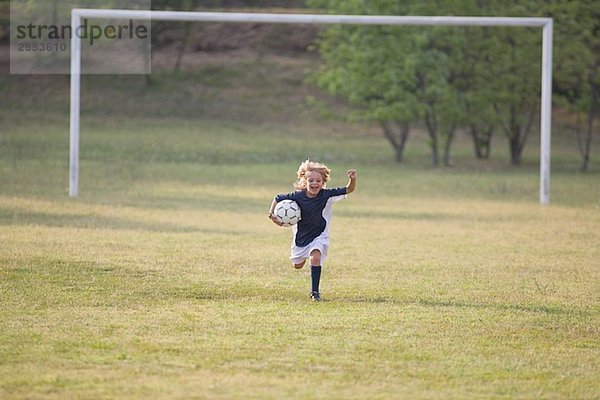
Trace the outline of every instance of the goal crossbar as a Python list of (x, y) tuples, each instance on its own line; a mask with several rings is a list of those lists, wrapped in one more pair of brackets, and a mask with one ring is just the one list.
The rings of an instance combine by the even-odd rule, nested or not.
[[(549, 18), (517, 17), (473, 17), (451, 16), (378, 16), (356, 15), (302, 14), (254, 13), (200, 12), (106, 9), (91, 9), (73, 8), (71, 14), (71, 23), (73, 28), (80, 26), (83, 18), (91, 18), (187, 21), (210, 22), (297, 24), (333, 24), (378, 25), (449, 26), (538, 27), (542, 29), (542, 38), (540, 130), (540, 177), (539, 200), (542, 205), (550, 204), (550, 175), (552, 71), (552, 60), (553, 20)], [(71, 43), (70, 131), (70, 150), (69, 197), (78, 196), (79, 178), (80, 97), (81, 65), (81, 37), (72, 34)]]

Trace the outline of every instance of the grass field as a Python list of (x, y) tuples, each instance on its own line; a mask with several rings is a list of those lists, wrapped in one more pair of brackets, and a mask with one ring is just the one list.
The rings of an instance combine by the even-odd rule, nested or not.
[[(426, 141), (417, 135), (409, 147), (406, 165), (394, 165), (388, 146), (374, 131), (300, 116), (285, 125), (263, 109), (263, 119), (255, 117), (262, 107), (235, 92), (237, 118), (219, 119), (228, 98), (217, 97), (203, 109), (209, 118), (160, 115), (160, 105), (148, 104), (151, 115), (126, 116), (117, 111), (128, 96), (118, 91), (101, 108), (91, 94), (107, 83), (100, 78), (88, 82), (82, 134), (81, 196), (67, 199), (68, 128), (63, 109), (66, 94), (41, 84), (30, 90), (51, 93), (57, 100), (38, 113), (35, 96), (4, 104), (0, 113), (0, 318), (0, 399), (212, 398), (527, 399), (598, 399), (600, 391), (600, 181), (597, 169), (587, 174), (576, 173), (578, 161), (570, 142), (558, 136), (553, 145), (552, 205), (538, 205), (537, 143), (532, 138), (523, 168), (509, 168), (500, 146), (490, 162), (474, 163), (467, 138), (460, 139), (455, 148), (455, 168), (429, 169)], [(265, 216), (273, 194), (290, 190), (297, 164), (308, 156), (326, 161), (334, 169), (332, 186), (345, 185), (344, 170), (353, 166), (360, 172), (357, 191), (335, 207), (331, 249), (322, 280), (323, 303), (309, 302), (309, 271), (294, 271), (287, 262), (290, 231), (274, 226)], [(16, 93), (17, 77), (4, 84), (4, 92)], [(175, 111), (187, 106), (182, 98), (168, 100)], [(147, 96), (141, 90), (132, 95), (137, 99)], [(151, 89), (164, 94), (165, 86)]]

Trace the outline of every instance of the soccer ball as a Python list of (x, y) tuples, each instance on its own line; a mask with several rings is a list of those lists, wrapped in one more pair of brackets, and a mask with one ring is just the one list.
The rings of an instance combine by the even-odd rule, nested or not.
[(301, 218), (301, 211), (299, 205), (295, 201), (291, 200), (283, 200), (278, 202), (275, 208), (274, 213), (278, 220), (282, 222), (283, 226), (289, 227), (294, 225), (298, 223)]

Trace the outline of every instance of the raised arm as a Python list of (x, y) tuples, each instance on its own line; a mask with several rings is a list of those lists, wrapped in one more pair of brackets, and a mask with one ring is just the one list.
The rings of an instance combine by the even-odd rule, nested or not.
[(356, 187), (357, 171), (353, 169), (351, 169), (347, 171), (347, 175), (349, 179), (349, 180), (346, 186), (347, 192), (348, 195), (354, 191)]

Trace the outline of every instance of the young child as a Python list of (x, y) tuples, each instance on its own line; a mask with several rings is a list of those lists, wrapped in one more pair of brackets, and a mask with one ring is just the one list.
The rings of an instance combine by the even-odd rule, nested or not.
[(330, 178), (331, 170), (324, 164), (312, 161), (306, 159), (300, 166), (297, 172), (297, 180), (294, 185), (296, 191), (288, 194), (277, 194), (273, 200), (268, 214), (270, 219), (277, 225), (282, 226), (274, 214), (274, 210), (277, 203), (285, 199), (295, 200), (301, 209), (301, 220), (292, 229), (293, 235), (290, 258), (295, 269), (301, 269), (309, 258), (311, 270), (312, 289), (310, 296), (313, 301), (321, 301), (319, 288), (322, 266), (326, 258), (329, 244), (329, 227), (332, 217), (332, 204), (343, 199), (355, 190), (357, 173), (355, 169), (347, 170), (349, 180), (346, 186), (332, 189), (326, 189), (326, 185)]

